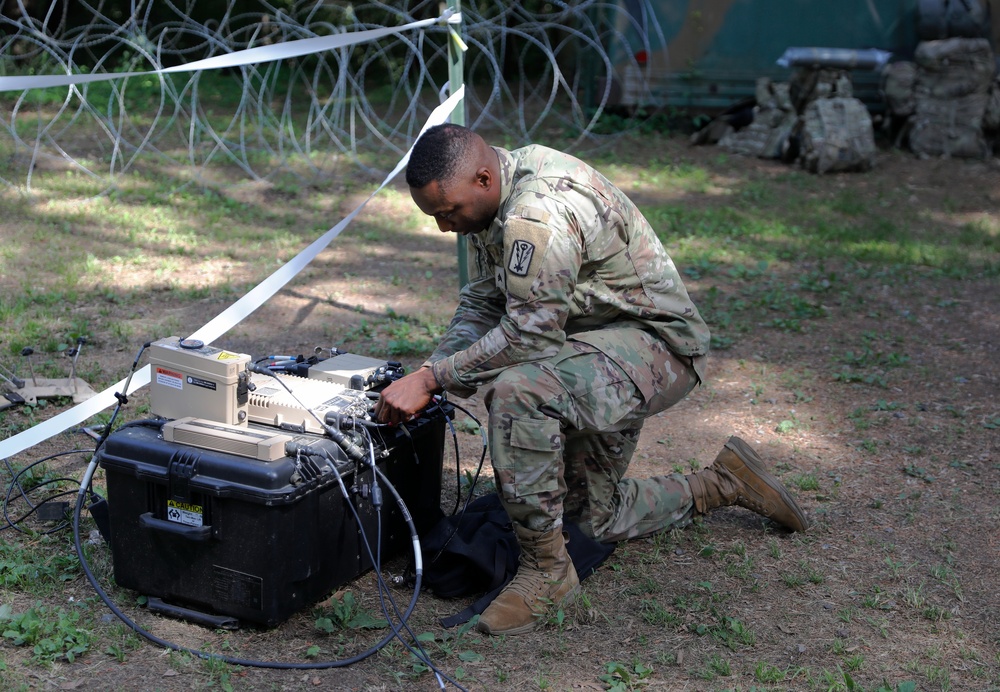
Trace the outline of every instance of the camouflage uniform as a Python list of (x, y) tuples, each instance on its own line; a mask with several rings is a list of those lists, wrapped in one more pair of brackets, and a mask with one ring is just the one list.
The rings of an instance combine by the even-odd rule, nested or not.
[(645, 218), (626, 196), (598, 172), (572, 156), (537, 145), (511, 151), (495, 148), (500, 164), (501, 191), (499, 211), (488, 229), (470, 236), (470, 278), (445, 338), (428, 361), (439, 383), (446, 391), (466, 397), (485, 384), (491, 458), (499, 490), (512, 520), (536, 532), (560, 526), (564, 512), (600, 540), (611, 541), (652, 533), (688, 520), (693, 505), (687, 481), (678, 474), (645, 480), (623, 479), (644, 419), (675, 404), (702, 380), (710, 333), (688, 295), (675, 266)]

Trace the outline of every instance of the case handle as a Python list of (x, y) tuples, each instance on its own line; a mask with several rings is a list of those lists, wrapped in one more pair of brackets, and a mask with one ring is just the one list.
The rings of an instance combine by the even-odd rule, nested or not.
[(195, 526), (190, 526), (160, 519), (153, 516), (152, 512), (147, 512), (139, 516), (139, 522), (145, 528), (160, 531), (196, 541), (207, 541), (211, 536), (211, 525)]

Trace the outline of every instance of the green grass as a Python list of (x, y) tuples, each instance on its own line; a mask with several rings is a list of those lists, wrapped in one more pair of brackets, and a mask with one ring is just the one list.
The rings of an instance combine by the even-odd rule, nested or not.
[[(931, 561), (916, 562), (925, 545), (882, 550), (884, 535), (871, 548), (857, 545), (870, 524), (880, 527), (915, 521), (952, 479), (996, 470), (961, 454), (945, 455), (915, 432), (955, 439), (1000, 427), (994, 409), (965, 409), (964, 399), (943, 391), (937, 418), (894, 385), (919, 371), (924, 345), (895, 332), (890, 314), (877, 292), (903, 296), (940, 280), (941, 288), (906, 309), (931, 319), (964, 305), (961, 281), (995, 276), (1000, 250), (997, 219), (904, 207), (893, 190), (863, 197), (794, 170), (763, 177), (723, 175), (718, 167), (733, 163), (724, 156), (707, 165), (659, 160), (636, 165), (612, 156), (604, 170), (648, 190), (667, 189), (680, 197), (644, 205), (713, 331), (713, 346), (739, 376), (739, 395), (749, 402), (747, 424), (777, 438), (790, 455), (777, 466), (780, 478), (817, 518), (815, 530), (791, 537), (737, 510), (668, 534), (623, 544), (585, 587), (590, 600), (561, 608), (546, 622), (541, 667), (511, 671), (482, 664), (517, 643), (436, 629), (418, 636), (448, 672), (474, 689), (493, 682), (561, 689), (572, 683), (545, 665), (569, 652), (590, 663), (571, 681), (624, 690), (688, 685), (713, 688), (908, 690), (898, 671), (879, 668), (889, 648), (912, 631), (935, 643), (989, 646), (972, 638), (955, 614), (969, 609), (973, 591), (960, 558), (969, 547), (932, 536)], [(0, 248), (0, 328), (0, 360), (10, 365), (26, 345), (35, 348), (38, 373), (64, 374), (66, 361), (59, 347), (86, 333), (129, 354), (152, 332), (178, 330), (234, 301), (338, 219), (345, 205), (370, 186), (356, 168), (336, 183), (308, 185), (298, 175), (276, 174), (251, 195), (236, 169), (217, 162), (207, 168), (218, 178), (200, 186), (183, 172), (145, 159), (99, 198), (104, 183), (75, 172), (36, 170), (31, 195), (12, 189), (0, 191), (6, 221), (18, 230)], [(303, 282), (338, 280), (374, 298), (365, 303), (334, 288), (317, 292), (314, 303), (338, 305), (337, 317), (317, 326), (309, 306), (300, 316), (334, 345), (420, 361), (440, 338), (449, 320), (426, 305), (454, 301), (449, 246), (421, 235), (415, 267), (401, 268), (398, 245), (417, 236), (426, 223), (402, 192), (385, 190), (383, 213), (362, 218), (301, 277)], [(133, 662), (150, 654), (134, 634), (119, 627), (92, 626), (100, 604), (57, 601), (66, 586), (82, 584), (80, 568), (68, 543), (59, 536), (26, 538), (8, 533), (0, 544), (0, 586), (18, 601), (1, 624), (11, 631), (0, 665), (30, 670), (75, 656)], [(380, 606), (346, 592), (310, 612), (297, 624), (309, 641), (292, 653), (296, 660), (315, 661), (350, 653), (360, 637), (384, 635)], [(845, 536), (821, 504), (837, 494), (842, 470), (830, 471), (846, 455), (866, 485), (880, 467), (906, 490), (887, 483), (855, 507), (863, 520)], [(237, 667), (171, 654), (167, 663), (212, 688), (238, 687), (243, 679)], [(378, 656), (378, 671), (405, 683), (431, 681), (427, 668), (396, 644)], [(932, 690), (956, 686), (960, 673), (929, 655), (910, 665), (905, 676)], [(678, 437), (656, 446), (663, 472), (700, 468)], [(0, 437), (18, 432), (52, 412), (44, 407), (0, 412)], [(761, 332), (820, 355), (803, 365), (790, 355), (757, 347)], [(615, 633), (613, 654), (575, 648), (592, 625)], [(984, 654), (974, 661), (984, 689), (997, 684), (1000, 661)], [(801, 439), (830, 432), (835, 455), (797, 446)], [(876, 553), (874, 574), (857, 573), (850, 553), (857, 549)], [(851, 400), (844, 414), (825, 420), (829, 389)], [(786, 604), (824, 626), (807, 631), (778, 604)], [(93, 365), (85, 379), (108, 383), (123, 373)], [(356, 270), (345, 257), (381, 262), (385, 272)], [(794, 663), (799, 642), (817, 659), (806, 667)], [(698, 392), (709, 411), (717, 383)], [(878, 327), (845, 328), (845, 315)], [(277, 163), (259, 151), (250, 157), (265, 167)], [(774, 607), (763, 616), (754, 606), (761, 597)], [(369, 161), (385, 162), (385, 152), (366, 152)], [(50, 473), (39, 467), (35, 483)]]
[(965, 274), (979, 272), (995, 275), (999, 266), (1000, 238), (995, 222), (987, 220), (964, 224), (957, 232), (934, 224), (902, 229), (896, 216), (888, 217), (858, 198), (852, 203), (852, 213), (845, 219), (834, 210), (828, 212), (776, 194), (773, 198), (755, 199), (752, 206), (694, 209), (672, 204), (647, 208), (644, 212), (664, 242), (680, 248), (675, 257), (682, 262), (714, 262), (733, 266), (750, 257), (769, 262), (810, 259), (817, 261), (832, 258), (848, 261), (902, 267), (932, 268), (951, 273)]
[(0, 627), (3, 631), (3, 636), (11, 646), (30, 648), (32, 660), (37, 663), (50, 663), (56, 660), (64, 660), (71, 662), (89, 650), (94, 639), (92, 630), (81, 626), (82, 612), (79, 608), (56, 608), (39, 603), (22, 612), (17, 612), (8, 604), (0, 604)]
[[(39, 539), (18, 541), (10, 538), (0, 542), (0, 585), (5, 589), (17, 589), (38, 596), (50, 595), (58, 591), (68, 582), (78, 579), (82, 575), (79, 560), (64, 534), (43, 537)], [(35, 476), (22, 476), (22, 484), (26, 492), (51, 477), (43, 472)], [(11, 505), (12, 518), (16, 518), (17, 505)]]

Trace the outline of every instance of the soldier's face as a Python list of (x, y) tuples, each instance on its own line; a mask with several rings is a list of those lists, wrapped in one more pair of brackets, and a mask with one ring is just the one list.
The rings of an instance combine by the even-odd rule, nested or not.
[(411, 196), (418, 208), (425, 214), (434, 218), (441, 232), (451, 232), (463, 235), (479, 232), (489, 227), (498, 210), (499, 202), (499, 190), (495, 187), (493, 177), (484, 169), (471, 180), (454, 180), (443, 186), (439, 181), (433, 181), (422, 188), (410, 188)]

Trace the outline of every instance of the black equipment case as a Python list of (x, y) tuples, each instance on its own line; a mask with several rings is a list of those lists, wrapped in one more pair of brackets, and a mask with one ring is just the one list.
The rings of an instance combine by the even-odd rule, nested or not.
[[(234, 627), (243, 621), (271, 627), (282, 622), (296, 612), (373, 567), (361, 535), (361, 527), (375, 556), (381, 541), (381, 560), (412, 547), (410, 532), (395, 499), (382, 482), (381, 536), (372, 496), (372, 469), (349, 460), (333, 441), (313, 435), (296, 435), (296, 443), (322, 446), (338, 457), (337, 466), (362, 523), (360, 529), (329, 463), (316, 463), (316, 456), (285, 456), (269, 462), (165, 441), (157, 426), (134, 424), (112, 433), (98, 454), (99, 465), (105, 471), (114, 577), (117, 585), (145, 594), (155, 609), (220, 627)], [(375, 433), (377, 465), (402, 497), (419, 530), (440, 517), (441, 468), (446, 414), (439, 407), (402, 431), (382, 427)]]

